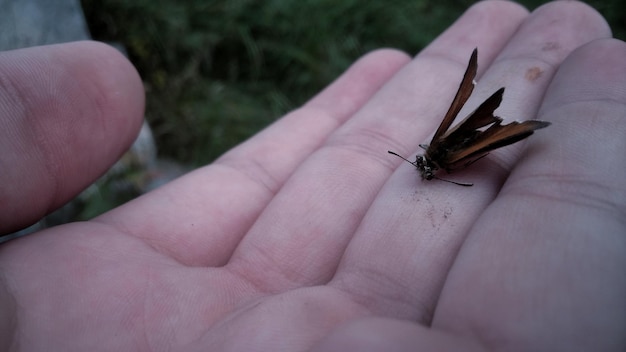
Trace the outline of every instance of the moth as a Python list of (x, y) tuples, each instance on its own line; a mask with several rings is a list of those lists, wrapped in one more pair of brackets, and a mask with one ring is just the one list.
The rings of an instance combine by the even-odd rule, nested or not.
[(470, 96), (474, 88), (474, 80), (477, 70), (477, 49), (474, 49), (469, 61), (468, 66), (452, 103), (435, 133), (429, 146), (421, 143), (420, 147), (425, 150), (425, 154), (416, 156), (416, 160), (412, 162), (392, 151), (387, 152), (399, 157), (416, 167), (422, 178), (427, 180), (436, 179), (464, 186), (473, 186), (469, 183), (461, 183), (439, 178), (435, 174), (438, 170), (442, 169), (449, 173), (457, 169), (468, 166), (479, 159), (487, 155), (490, 151), (515, 143), (528, 137), (533, 134), (535, 130), (550, 126), (549, 122), (537, 120), (517, 121), (502, 125), (502, 118), (494, 115), (494, 111), (499, 107), (503, 97), (504, 87), (500, 88), (481, 104), (475, 111), (471, 113), (462, 121), (450, 129), (451, 125)]

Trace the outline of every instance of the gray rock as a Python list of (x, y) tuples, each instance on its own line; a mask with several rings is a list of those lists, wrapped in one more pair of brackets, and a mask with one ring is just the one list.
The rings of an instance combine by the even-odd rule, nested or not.
[(0, 50), (8, 50), (33, 46), (66, 42), (89, 39), (90, 37), (79, 0), (0, 0)]

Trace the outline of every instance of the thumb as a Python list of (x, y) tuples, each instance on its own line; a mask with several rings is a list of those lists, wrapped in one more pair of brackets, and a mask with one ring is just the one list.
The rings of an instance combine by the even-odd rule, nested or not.
[(31, 224), (71, 199), (108, 169), (130, 145), (139, 131), (143, 114), (144, 100), (142, 83), (133, 66), (114, 48), (95, 42), (78, 42), (66, 44), (37, 47), (0, 53), (0, 234), (8, 233)]

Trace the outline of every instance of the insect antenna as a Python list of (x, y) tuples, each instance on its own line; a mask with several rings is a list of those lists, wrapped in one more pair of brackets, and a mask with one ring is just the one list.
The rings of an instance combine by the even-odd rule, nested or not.
[(438, 177), (433, 175), (433, 178), (438, 180), (447, 182), (455, 184), (460, 186), (469, 187), (473, 186), (473, 183), (461, 183), (450, 180), (444, 179)]
[(390, 151), (388, 151), (388, 153), (396, 156), (413, 165), (416, 166), (416, 163), (412, 162), (400, 155), (394, 152)]

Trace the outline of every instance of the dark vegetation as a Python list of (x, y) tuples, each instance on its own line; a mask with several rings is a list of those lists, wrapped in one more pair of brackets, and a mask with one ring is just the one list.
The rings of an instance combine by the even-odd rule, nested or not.
[[(81, 0), (93, 39), (118, 42), (124, 45), (144, 80), (147, 94), (146, 116), (156, 137), (160, 155), (194, 166), (206, 164), (290, 110), (300, 105), (334, 79), (361, 55), (376, 48), (389, 47), (399, 48), (409, 53), (416, 53), (447, 27), (474, 2), (465, 0), (438, 1), (428, 0), (405, 0), (370, 2), (354, 0), (303, 0), (299, 1), (277, 0), (258, 1), (242, 0)], [(598, 0), (588, 2), (609, 20), (617, 37), (625, 38), (626, 10), (623, 0)], [(520, 2), (531, 10), (545, 1), (527, 0)]]

